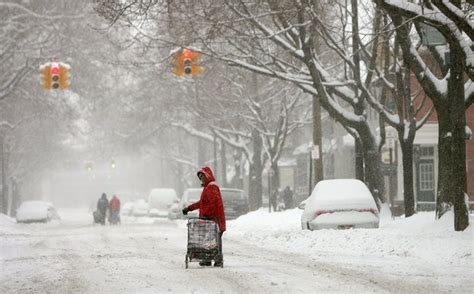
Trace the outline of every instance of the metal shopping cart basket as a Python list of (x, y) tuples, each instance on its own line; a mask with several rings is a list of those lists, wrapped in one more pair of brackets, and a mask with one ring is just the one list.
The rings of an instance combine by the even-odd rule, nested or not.
[(210, 220), (192, 217), (188, 219), (187, 228), (188, 226), (188, 236), (187, 251), (185, 259), (185, 267), (188, 268), (189, 262), (196, 261), (211, 261), (222, 260), (222, 253), (220, 250), (219, 242), (220, 242), (218, 225), (214, 221)]

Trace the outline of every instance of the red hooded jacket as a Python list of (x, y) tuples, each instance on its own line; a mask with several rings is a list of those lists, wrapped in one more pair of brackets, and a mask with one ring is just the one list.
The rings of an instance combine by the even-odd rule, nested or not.
[(220, 190), (218, 186), (215, 182), (215, 179), (212, 170), (208, 167), (203, 167), (198, 171), (205, 175), (206, 179), (204, 183), (204, 187), (199, 201), (192, 204), (188, 207), (189, 212), (198, 208), (200, 217), (206, 216), (215, 221), (218, 225), (221, 232), (224, 232), (226, 229), (226, 224), (224, 208)]
[(116, 211), (120, 211), (120, 200), (114, 195), (112, 199), (110, 200), (109, 204), (110, 210), (114, 212)]

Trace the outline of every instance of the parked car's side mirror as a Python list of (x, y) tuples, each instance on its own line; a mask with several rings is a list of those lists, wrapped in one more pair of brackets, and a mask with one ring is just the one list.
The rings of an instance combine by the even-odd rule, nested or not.
[(298, 208), (304, 210), (306, 205), (306, 202), (305, 201), (301, 202), (298, 206)]

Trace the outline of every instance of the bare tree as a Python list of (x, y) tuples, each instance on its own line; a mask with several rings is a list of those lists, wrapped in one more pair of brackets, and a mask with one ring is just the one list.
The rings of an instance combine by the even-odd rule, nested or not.
[[(454, 207), (455, 221), (454, 226), (457, 231), (462, 231), (469, 225), (468, 208), (465, 201), (467, 180), (466, 175), (466, 156), (465, 143), (466, 135), (465, 128), (466, 124), (465, 111), (472, 104), (474, 94), (472, 83), (474, 76), (474, 66), (473, 53), (471, 48), (474, 32), (472, 22), (465, 16), (467, 12), (462, 10), (461, 1), (422, 1), (420, 5), (406, 1), (376, 1), (390, 16), (396, 28), (405, 63), (415, 74), (416, 78), (432, 101), (438, 115), (439, 130), (438, 139), (439, 160), (437, 210), (437, 218), (441, 217), (446, 211)], [(449, 64), (433, 48), (434, 58), (439, 68), (443, 69), (444, 76), (439, 77), (422, 57), (411, 38), (409, 20), (434, 26), (443, 34), (449, 45)]]

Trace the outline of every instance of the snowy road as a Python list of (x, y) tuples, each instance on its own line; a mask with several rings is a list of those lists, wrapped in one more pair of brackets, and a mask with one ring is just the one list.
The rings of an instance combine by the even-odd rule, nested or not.
[(138, 223), (132, 219), (119, 226), (93, 226), (86, 215), (74, 219), (48, 224), (16, 225), (2, 234), (1, 253), (0, 293), (45, 293), (76, 293), (185, 292), (201, 293), (216, 292), (262, 293), (279, 292), (368, 292), (431, 293), (450, 290), (440, 288), (433, 279), (418, 277), (389, 276), (381, 273), (373, 265), (373, 273), (368, 274), (367, 265), (362, 268), (339, 262), (330, 262), (327, 255), (320, 258), (259, 248), (224, 235), (225, 268), (202, 268), (196, 263), (191, 263), (189, 269), (184, 269), (184, 257), (186, 249), (186, 229), (183, 221), (158, 220), (153, 222)]

